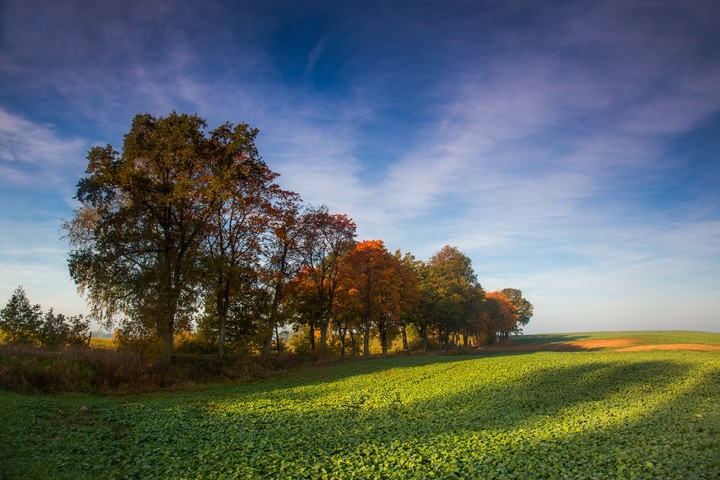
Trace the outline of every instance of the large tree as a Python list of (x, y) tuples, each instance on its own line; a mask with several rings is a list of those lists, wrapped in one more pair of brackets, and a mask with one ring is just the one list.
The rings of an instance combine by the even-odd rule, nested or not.
[(305, 319), (310, 327), (311, 348), (315, 348), (314, 332), (316, 328), (320, 330), (320, 347), (324, 349), (327, 345), (327, 335), (332, 316), (334, 298), (337, 291), (341, 259), (354, 245), (356, 226), (353, 220), (344, 214), (331, 214), (325, 206), (308, 209), (304, 215), (303, 237), (300, 241), (299, 246), (304, 265), (299, 283), (308, 287), (305, 292), (305, 299), (314, 303), (314, 307), (304, 309), (312, 316)]
[(425, 284), (422, 289), (423, 293), (428, 296), (424, 299), (426, 314), (430, 315), (431, 323), (437, 328), (440, 342), (448, 350), (451, 334), (463, 334), (467, 339), (467, 331), (471, 322), (475, 319), (483, 293), (474, 273), (471, 260), (455, 247), (445, 246), (429, 260), (423, 280)]
[(418, 270), (419, 266), (418, 262), (410, 252), (406, 252), (403, 256), (400, 250), (396, 250), (394, 256), (398, 261), (398, 285), (400, 292), (400, 314), (398, 318), (398, 325), (400, 329), (404, 351), (409, 351), (409, 347), (407, 333), (407, 326), (417, 320), (419, 309), (418, 310), (420, 295), (420, 280)]
[(343, 258), (340, 275), (341, 295), (336, 303), (343, 311), (343, 317), (346, 321), (353, 318), (357, 319), (362, 327), (364, 336), (363, 347), (363, 355), (369, 355), (369, 343), (371, 327), (375, 327), (380, 339), (383, 353), (387, 353), (389, 340), (388, 335), (392, 327), (399, 322), (402, 312), (403, 276), (405, 272), (400, 260), (388, 252), (381, 240), (370, 240), (357, 243), (353, 249)]
[[(213, 188), (211, 192), (212, 204), (215, 208), (209, 217), (208, 230), (203, 242), (203, 251), (208, 273), (206, 277), (206, 297), (214, 309), (218, 333), (218, 354), (223, 357), (230, 310), (236, 295), (246, 297), (252, 286), (263, 283), (265, 279), (262, 260), (268, 253), (268, 238), (272, 236), (275, 225), (275, 217), (281, 214), (278, 207), (293, 199), (295, 194), (284, 191), (273, 182), (278, 175), (271, 171), (261, 159), (255, 145), (255, 140), (258, 130), (243, 124), (235, 126), (225, 124), (215, 130), (210, 137), (214, 147), (219, 153), (212, 165)], [(231, 320), (247, 319), (247, 315), (234, 315)], [(248, 330), (240, 326), (232, 326), (236, 329)]]
[(288, 284), (298, 273), (302, 265), (302, 259), (299, 248), (300, 242), (305, 231), (305, 217), (299, 214), (299, 197), (292, 195), (287, 195), (274, 205), (274, 213), (271, 224), (272, 229), (265, 242), (265, 274), (268, 286), (272, 291), (272, 300), (267, 324), (264, 333), (263, 356), (268, 357), (274, 332), (276, 340), (276, 347), (279, 353), (281, 348), (279, 327), (284, 321), (282, 307)]
[[(166, 117), (155, 117), (149, 114), (137, 115), (124, 139), (122, 154), (109, 146), (92, 148), (88, 154), (87, 176), (79, 182), (76, 198), (82, 204), (66, 227), (71, 246), (69, 265), (71, 275), (81, 290), (87, 295), (94, 317), (109, 324), (119, 317), (141, 322), (153, 327), (162, 344), (161, 362), (168, 363), (172, 360), (174, 334), (196, 305), (202, 274), (203, 244), (213, 217), (222, 206), (221, 185), (225, 166), (234, 165), (243, 158), (232, 145), (233, 141), (217, 140), (235, 130), (227, 124), (208, 134), (205, 120), (195, 115), (173, 113)], [(242, 135), (247, 127), (242, 125), (237, 127)]]

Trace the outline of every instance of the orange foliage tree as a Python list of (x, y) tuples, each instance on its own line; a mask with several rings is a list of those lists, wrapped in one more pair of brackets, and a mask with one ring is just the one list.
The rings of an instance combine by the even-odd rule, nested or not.
[(501, 291), (495, 291), (486, 294), (483, 308), (480, 315), (479, 332), (485, 336), (488, 344), (494, 344), (499, 338), (507, 338), (512, 331), (516, 328), (519, 317), (518, 313), (518, 309), (508, 297)]
[(336, 303), (337, 314), (345, 323), (340, 336), (342, 346), (344, 347), (344, 336), (351, 322), (356, 322), (363, 329), (363, 355), (369, 355), (369, 343), (371, 328), (375, 328), (380, 338), (383, 353), (387, 353), (389, 341), (389, 334), (392, 328), (398, 325), (403, 312), (405, 294), (403, 286), (407, 289), (413, 284), (403, 276), (409, 275), (400, 260), (388, 252), (381, 240), (370, 240), (358, 243), (344, 258), (339, 279), (340, 288)]

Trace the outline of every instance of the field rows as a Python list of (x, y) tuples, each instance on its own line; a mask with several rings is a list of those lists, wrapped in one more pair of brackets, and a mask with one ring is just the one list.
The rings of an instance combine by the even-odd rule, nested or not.
[(720, 478), (720, 354), (707, 352), (650, 352), (634, 353), (598, 352), (550, 352), (482, 357), (411, 357), (370, 360), (295, 373), (285, 378), (195, 392), (155, 394), (122, 398), (24, 396), (0, 392), (5, 409), (0, 418), (0, 477), (9, 478), (67, 478), (659, 478)]

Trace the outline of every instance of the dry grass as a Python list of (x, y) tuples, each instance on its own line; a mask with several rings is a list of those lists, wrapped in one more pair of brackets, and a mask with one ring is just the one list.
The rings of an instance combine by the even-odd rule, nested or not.
[(116, 349), (116, 344), (113, 338), (97, 338), (93, 337), (90, 341), (90, 348), (112, 349)]
[(266, 377), (310, 363), (321, 363), (310, 359), (301, 359), (292, 354), (273, 355), (266, 361), (250, 355), (240, 356), (222, 360), (215, 355), (189, 354), (178, 353), (174, 355), (172, 364), (163, 366), (153, 364), (147, 361), (147, 357), (133, 351), (104, 348), (86, 348), (47, 350), (31, 346), (9, 345), (0, 345), (0, 388), (23, 393), (42, 393), (83, 392), (101, 394), (147, 392), (163, 390), (194, 389), (209, 384), (232, 380), (248, 380)]

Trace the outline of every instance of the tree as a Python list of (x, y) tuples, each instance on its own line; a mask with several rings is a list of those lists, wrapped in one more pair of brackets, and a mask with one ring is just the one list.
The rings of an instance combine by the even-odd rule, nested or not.
[(19, 286), (15, 291), (4, 308), (0, 312), (0, 328), (9, 343), (28, 344), (38, 344), (43, 347), (62, 347), (68, 345), (85, 345), (89, 338), (89, 321), (81, 315), (77, 316), (67, 317), (61, 313), (55, 314), (52, 308), (44, 315), (40, 305), (31, 305), (29, 300), (23, 288)]
[(473, 271), (471, 260), (455, 247), (445, 246), (432, 257), (428, 263), (424, 281), (423, 292), (426, 296), (424, 309), (431, 321), (437, 328), (441, 343), (445, 349), (449, 348), (451, 333), (459, 333), (464, 332), (467, 340), (467, 328), (476, 316), (479, 299), (482, 295), (482, 290)]
[(343, 317), (346, 321), (352, 318), (358, 319), (363, 329), (363, 355), (369, 355), (369, 344), (371, 326), (376, 328), (380, 339), (383, 353), (388, 353), (388, 334), (393, 322), (397, 322), (401, 314), (401, 301), (402, 263), (388, 251), (381, 240), (370, 240), (357, 243), (353, 249), (343, 258), (339, 284), (344, 294), (340, 297)]
[[(215, 179), (212, 183), (215, 209), (209, 217), (208, 232), (203, 238), (203, 248), (208, 274), (206, 278), (207, 301), (213, 303), (212, 307), (218, 323), (218, 355), (223, 356), (230, 309), (234, 301), (233, 297), (260, 281), (263, 275), (261, 260), (265, 252), (265, 241), (274, 228), (273, 220), (276, 215), (275, 204), (285, 199), (293, 198), (294, 194), (282, 190), (273, 182), (278, 175), (270, 170), (261, 159), (254, 142), (258, 131), (242, 123), (233, 128), (231, 124), (226, 124), (213, 131), (211, 139), (215, 148), (221, 153), (213, 165), (212, 174)], [(241, 315), (232, 317), (236, 322), (248, 316)]]
[(55, 314), (52, 308), (44, 315), (37, 337), (41, 346), (46, 348), (63, 347), (67, 345), (78, 346), (87, 345), (89, 338), (89, 332), (90, 322), (81, 315), (68, 317), (61, 313)]
[(305, 298), (315, 303), (315, 307), (305, 311), (313, 315), (306, 319), (310, 328), (309, 332), (312, 350), (315, 348), (314, 332), (316, 327), (320, 330), (320, 346), (324, 349), (327, 345), (327, 335), (332, 316), (332, 312), (335, 294), (338, 288), (338, 277), (340, 269), (340, 262), (343, 256), (353, 247), (356, 228), (354, 221), (344, 214), (330, 214), (327, 207), (323, 206), (315, 209), (309, 209), (304, 215), (304, 234), (299, 246), (305, 268), (302, 272), (303, 276), (301, 283), (309, 283), (312, 288), (306, 292)]
[(398, 324), (402, 338), (404, 352), (409, 350), (407, 331), (408, 324), (415, 321), (417, 317), (420, 294), (420, 279), (418, 273), (418, 262), (413, 255), (407, 252), (403, 256), (400, 250), (396, 250), (394, 256), (398, 262), (398, 285), (400, 292), (400, 312), (398, 320)]
[(418, 278), (418, 292), (419, 296), (415, 321), (413, 323), (422, 341), (422, 350), (423, 354), (427, 353), (429, 329), (432, 323), (438, 316), (437, 307), (439, 303), (436, 290), (430, 278), (428, 263), (423, 261), (417, 261), (415, 268)]
[(270, 309), (270, 321), (266, 333), (263, 348), (263, 356), (268, 357), (272, 341), (273, 329), (276, 337), (276, 346), (279, 354), (282, 348), (279, 329), (279, 325), (283, 321), (282, 306), (287, 287), (293, 276), (298, 274), (302, 264), (302, 260), (299, 251), (299, 242), (305, 231), (305, 217), (299, 215), (299, 197), (292, 195), (286, 195), (275, 206), (275, 214), (272, 220), (272, 232), (268, 239), (266, 250), (267, 261), (265, 269), (268, 277), (268, 285), (273, 290), (272, 301)]
[(71, 247), (69, 266), (71, 276), (90, 302), (92, 315), (103, 323), (112, 324), (119, 316), (153, 326), (157, 336), (162, 341), (161, 362), (168, 363), (172, 360), (174, 334), (192, 314), (197, 306), (198, 290), (203, 273), (199, 259), (203, 258), (201, 246), (211, 218), (221, 206), (219, 182), (224, 179), (218, 173), (222, 165), (233, 164), (233, 149), (213, 137), (222, 136), (231, 128), (226, 125), (206, 136), (206, 121), (195, 115), (173, 113), (168, 116), (156, 118), (148, 114), (137, 115), (124, 139), (122, 155), (109, 146), (92, 148), (88, 154), (87, 176), (79, 181), (76, 198), (82, 205), (65, 227)]
[(8, 343), (27, 344), (32, 344), (40, 340), (38, 338), (42, 324), (42, 310), (39, 304), (33, 305), (31, 304), (22, 286), (18, 286), (6, 305), (0, 312), (0, 329), (3, 333)]
[(479, 330), (483, 333), (488, 343), (492, 345), (497, 341), (498, 337), (505, 338), (516, 328), (518, 319), (518, 309), (502, 291), (494, 291), (486, 294), (485, 304), (482, 312), (480, 316), (480, 326)]
[(42, 347), (57, 347), (62, 345), (69, 334), (69, 325), (66, 324), (64, 314), (54, 314), (52, 307), (45, 315), (38, 336), (39, 341)]
[(517, 321), (517, 325), (513, 331), (513, 333), (522, 334), (522, 327), (526, 326), (533, 315), (533, 305), (522, 296), (522, 290), (511, 288), (506, 288), (501, 291), (512, 303), (517, 309), (518, 318)]

